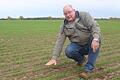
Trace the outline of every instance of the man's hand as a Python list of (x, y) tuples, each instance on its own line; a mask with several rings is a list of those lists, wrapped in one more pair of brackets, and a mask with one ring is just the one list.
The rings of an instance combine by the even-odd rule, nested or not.
[(97, 39), (93, 39), (91, 46), (93, 49), (94, 54), (99, 47), (99, 41)]
[(50, 61), (44, 65), (50, 66), (48, 65), (56, 65), (57, 63), (58, 62), (54, 59), (50, 59), (52, 60), (48, 60)]

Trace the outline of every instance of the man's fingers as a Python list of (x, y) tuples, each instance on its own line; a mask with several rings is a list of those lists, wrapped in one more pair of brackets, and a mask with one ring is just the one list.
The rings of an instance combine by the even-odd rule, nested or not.
[(46, 65), (50, 65), (49, 61), (48, 63), (44, 64)]
[(93, 50), (94, 54), (96, 50), (95, 51), (95, 46), (92, 44), (91, 46)]
[(56, 65), (56, 63), (57, 65), (56, 60), (50, 60), (49, 62), (44, 65), (50, 66), (48, 65), (54, 65), (52, 64)]
[(95, 47), (93, 47), (93, 51), (95, 54), (96, 50)]
[(93, 48), (93, 49), (94, 54), (99, 47), (99, 41), (98, 43), (95, 39), (94, 41), (93, 39), (91, 47)]
[(99, 46), (94, 46), (93, 49), (94, 54), (95, 53)]
[(54, 65), (58, 64), (56, 63), (55, 61)]
[(54, 64), (53, 62), (49, 62), (44, 65), (49, 65), (47, 66)]

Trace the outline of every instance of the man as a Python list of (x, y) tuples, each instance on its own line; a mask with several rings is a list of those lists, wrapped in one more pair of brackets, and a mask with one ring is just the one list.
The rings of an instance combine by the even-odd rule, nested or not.
[(86, 72), (81, 73), (80, 75), (84, 77), (87, 77), (87, 73), (89, 73), (93, 71), (96, 60), (99, 53), (100, 35), (100, 29), (97, 23), (89, 14), (85, 12), (79, 12), (74, 10), (76, 9), (73, 9), (71, 5), (65, 5), (63, 9), (64, 14), (65, 18), (64, 23), (61, 28), (59, 33), (58, 36), (53, 53), (52, 59), (47, 63), (45, 64), (48, 65), (54, 65), (52, 64), (56, 65), (57, 63), (57, 61), (56, 61), (60, 54), (64, 43), (67, 36), (71, 43), (68, 46), (65, 51), (66, 56), (71, 59), (74, 59), (77, 63), (78, 64), (83, 64), (83, 63), (85, 59), (85, 55), (88, 55), (88, 60), (84, 67), (85, 71)]

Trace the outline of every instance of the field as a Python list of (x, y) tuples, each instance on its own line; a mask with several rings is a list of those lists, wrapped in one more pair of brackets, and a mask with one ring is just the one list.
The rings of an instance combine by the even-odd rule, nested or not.
[[(0, 20), (0, 80), (79, 80), (79, 74), (83, 69), (83, 67), (80, 67), (76, 65), (74, 61), (67, 58), (64, 53), (64, 49), (68, 43), (68, 39), (66, 42), (60, 57), (59, 58), (59, 63), (55, 66), (45, 66), (45, 63), (51, 58), (52, 54), (52, 50), (54, 46), (56, 39), (57, 33), (59, 29), (59, 27), (62, 22), (61, 20), (11, 20)], [(96, 65), (96, 72), (91, 74), (91, 76), (89, 80), (120, 80), (120, 30), (120, 21), (118, 20), (98, 20), (99, 25), (100, 24), (102, 36), (102, 43), (99, 57), (98, 57)]]

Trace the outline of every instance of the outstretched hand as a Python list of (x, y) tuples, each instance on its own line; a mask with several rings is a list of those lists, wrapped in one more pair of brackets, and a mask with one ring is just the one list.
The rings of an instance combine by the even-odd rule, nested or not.
[(57, 63), (58, 62), (54, 59), (52, 59), (48, 61), (45, 65), (49, 66), (50, 65), (56, 65)]

